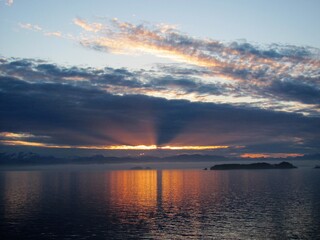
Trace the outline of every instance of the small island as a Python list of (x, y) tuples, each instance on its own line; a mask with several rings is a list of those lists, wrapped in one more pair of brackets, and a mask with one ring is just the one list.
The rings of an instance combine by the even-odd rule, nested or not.
[(292, 169), (297, 168), (297, 167), (288, 162), (282, 162), (278, 164), (271, 164), (263, 162), (262, 163), (258, 163), (242, 164), (223, 164), (215, 165), (210, 168), (210, 170), (225, 170), (244, 169)]
[(135, 167), (130, 168), (130, 170), (152, 170), (152, 168), (148, 167), (135, 166)]

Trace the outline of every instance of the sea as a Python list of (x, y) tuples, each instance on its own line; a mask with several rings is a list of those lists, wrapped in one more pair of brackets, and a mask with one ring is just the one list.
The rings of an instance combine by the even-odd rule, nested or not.
[(126, 169), (127, 165), (60, 165), (54, 166), (0, 167), (0, 239), (134, 239), (320, 239), (320, 169), (315, 169), (313, 164), (298, 163), (298, 169), (244, 170), (227, 170), (219, 171), (203, 170), (204, 165), (208, 167), (214, 164), (206, 162), (200, 168), (184, 163), (167, 165), (155, 164), (147, 170), (134, 170)]

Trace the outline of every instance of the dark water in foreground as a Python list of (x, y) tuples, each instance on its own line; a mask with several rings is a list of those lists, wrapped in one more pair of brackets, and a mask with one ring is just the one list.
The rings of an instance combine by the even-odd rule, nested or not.
[(320, 239), (320, 170), (310, 169), (278, 170), (245, 170), (223, 171), (179, 170), (103, 171), (65, 171), (61, 170), (51, 171), (0, 171), (0, 239), (158, 239)]

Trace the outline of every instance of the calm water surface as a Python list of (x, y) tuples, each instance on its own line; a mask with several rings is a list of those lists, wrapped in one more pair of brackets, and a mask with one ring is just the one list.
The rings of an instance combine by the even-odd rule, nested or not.
[(320, 239), (320, 171), (312, 169), (276, 170), (255, 170), (215, 171), (188, 170), (94, 171), (64, 171), (60, 169), (52, 171), (0, 171), (0, 239), (7, 239)]

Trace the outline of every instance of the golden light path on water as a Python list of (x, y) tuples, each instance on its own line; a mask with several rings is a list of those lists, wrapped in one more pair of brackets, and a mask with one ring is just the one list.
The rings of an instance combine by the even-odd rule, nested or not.
[(229, 148), (229, 146), (223, 145), (210, 145), (190, 146), (172, 146), (168, 145), (164, 146), (150, 145), (138, 145), (134, 146), (130, 145), (118, 145), (96, 146), (81, 146), (59, 145), (55, 145), (37, 142), (24, 141), (18, 140), (1, 140), (0, 142), (5, 145), (16, 146), (32, 146), (37, 147), (54, 148), (71, 149), (69, 148), (81, 149), (85, 149), (108, 150), (205, 150), (224, 149)]

